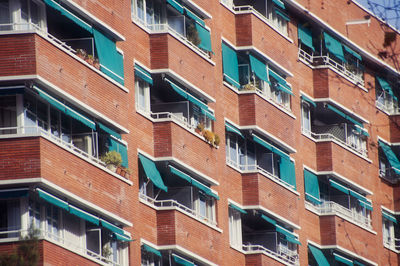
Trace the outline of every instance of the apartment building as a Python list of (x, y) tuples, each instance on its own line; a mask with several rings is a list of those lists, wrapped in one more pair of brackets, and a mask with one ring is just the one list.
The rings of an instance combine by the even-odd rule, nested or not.
[(400, 239), (400, 132), (398, 39), (399, 32), (352, 0), (256, 0), (125, 0), (0, 0), (0, 253), (12, 253), (26, 235), (36, 229), (41, 265), (399, 265)]

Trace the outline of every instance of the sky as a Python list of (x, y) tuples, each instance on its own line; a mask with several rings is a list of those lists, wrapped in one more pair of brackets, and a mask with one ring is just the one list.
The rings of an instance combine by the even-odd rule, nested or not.
[(399, 30), (400, 30), (400, 0), (356, 0), (359, 4), (363, 5), (363, 6), (371, 11), (379, 17), (386, 21), (393, 26)]

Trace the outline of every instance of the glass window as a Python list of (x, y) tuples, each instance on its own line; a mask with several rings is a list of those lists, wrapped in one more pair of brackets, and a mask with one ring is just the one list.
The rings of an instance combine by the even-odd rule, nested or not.
[(303, 132), (308, 133), (312, 132), (311, 131), (311, 118), (310, 107), (307, 103), (303, 101), (301, 107), (302, 105), (302, 128)]
[(174, 30), (177, 33), (183, 36), (186, 36), (185, 20), (185, 16), (179, 13), (172, 8), (168, 6), (167, 7), (167, 14), (168, 26)]
[(60, 221), (60, 217), (61, 213), (58, 208), (51, 205), (47, 205), (46, 208), (46, 232), (48, 236), (49, 237), (53, 239), (59, 240)]
[(229, 228), (230, 242), (231, 246), (236, 247), (234, 248), (242, 249), (242, 235), (241, 220), (241, 216), (239, 212), (231, 208), (229, 208)]
[(17, 133), (17, 129), (15, 128), (17, 125), (16, 104), (16, 97), (14, 96), (3, 96), (5, 97), (0, 97), (0, 135), (5, 134), (15, 134)]
[(9, 30), (11, 29), (11, 25), (7, 25), (11, 23), (10, 9), (9, 0), (0, 0), (0, 31), (5, 30)]
[(31, 201), (29, 203), (29, 218), (30, 226), (37, 229), (41, 229), (41, 209), (40, 205), (37, 202)]
[(86, 249), (88, 250), (88, 254), (93, 256), (97, 254), (101, 254), (101, 229), (94, 225), (88, 222), (86, 222)]
[(21, 229), (21, 221), (20, 200), (0, 200), (0, 207), (1, 210), (0, 215), (0, 238), (19, 237), (20, 235), (18, 231)]
[(138, 110), (148, 112), (150, 111), (150, 93), (149, 84), (139, 78), (137, 78), (136, 83), (136, 105)]
[(393, 222), (383, 218), (382, 223), (383, 242), (385, 246), (391, 247), (394, 246), (394, 229)]

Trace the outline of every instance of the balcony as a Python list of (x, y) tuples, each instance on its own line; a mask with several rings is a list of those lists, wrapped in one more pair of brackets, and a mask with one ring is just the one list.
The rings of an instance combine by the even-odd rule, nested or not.
[[(297, 253), (287, 249), (286, 247), (282, 247), (278, 248), (276, 252), (270, 250), (261, 245), (253, 245), (243, 245), (242, 249), (246, 256), (246, 263), (252, 256), (251, 261), (256, 260), (256, 265), (274, 265), (279, 262), (283, 265), (300, 265), (298, 258), (298, 254)], [(255, 254), (261, 254), (259, 258), (255, 258), (257, 255)], [(253, 266), (254, 264), (249, 263)]]

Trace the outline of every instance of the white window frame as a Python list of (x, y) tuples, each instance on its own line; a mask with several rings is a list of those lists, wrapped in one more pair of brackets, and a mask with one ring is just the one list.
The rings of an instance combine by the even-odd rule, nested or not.
[[(139, 111), (145, 112), (146, 114), (150, 114), (150, 84), (143, 80), (139, 78), (136, 78), (135, 83), (135, 94), (136, 110)], [(143, 96), (144, 105), (143, 107), (141, 101)]]
[(310, 108), (311, 108), (310, 104), (304, 101), (302, 101), (301, 104), (301, 113), (302, 131), (304, 133), (309, 134), (312, 132), (311, 129), (311, 112)]
[(275, 4), (271, 1), (273, 0), (265, 0), (266, 4), (266, 13), (265, 15), (268, 20), (276, 27), (278, 31), (282, 33), (284, 36), (288, 36), (288, 22), (278, 15), (277, 15), (275, 11), (274, 12)]
[(384, 246), (395, 249), (395, 239), (394, 226), (393, 222), (383, 217), (382, 218), (382, 232), (383, 242)]
[(229, 233), (230, 245), (235, 248), (242, 250), (242, 228), (241, 213), (229, 207)]

